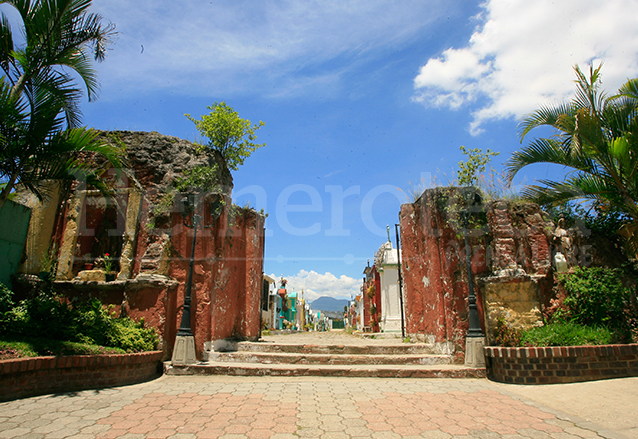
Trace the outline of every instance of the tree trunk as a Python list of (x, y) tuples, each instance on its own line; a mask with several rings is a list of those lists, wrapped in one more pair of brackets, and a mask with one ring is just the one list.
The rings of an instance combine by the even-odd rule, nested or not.
[(14, 172), (14, 173), (6, 184), (6, 185), (2, 190), (0, 193), (0, 210), (1, 210), (3, 206), (9, 195), (15, 186), (15, 182), (16, 182), (18, 176), (18, 172)]

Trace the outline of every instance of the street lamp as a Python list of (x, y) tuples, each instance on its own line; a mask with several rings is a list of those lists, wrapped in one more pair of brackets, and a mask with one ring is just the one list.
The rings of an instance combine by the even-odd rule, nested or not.
[(474, 188), (469, 187), (461, 189), (465, 203), (465, 207), (460, 213), (463, 224), (464, 238), (469, 292), (468, 296), (469, 308), (469, 326), (466, 341), (465, 366), (479, 367), (483, 367), (485, 364), (483, 349), (485, 342), (485, 337), (481, 329), (475, 292), (474, 291), (471, 261), (471, 253), (468, 238), (468, 227), (469, 207), (475, 200), (478, 195)]
[(187, 194), (181, 200), (182, 206), (181, 213), (184, 226), (193, 230), (193, 235), (191, 253), (189, 264), (189, 269), (184, 299), (182, 316), (180, 326), (176, 336), (172, 359), (172, 364), (177, 365), (192, 364), (196, 363), (196, 359), (194, 337), (191, 326), (192, 282), (197, 234), (198, 228), (210, 228), (214, 226), (222, 211), (223, 206), (223, 202), (219, 197), (210, 203), (210, 214), (212, 222), (207, 225), (204, 220), (204, 216), (199, 213), (205, 195), (196, 192)]

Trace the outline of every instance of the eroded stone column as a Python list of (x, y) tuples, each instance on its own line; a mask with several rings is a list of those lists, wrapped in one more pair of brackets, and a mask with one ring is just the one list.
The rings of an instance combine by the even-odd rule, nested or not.
[(56, 278), (58, 280), (67, 280), (73, 278), (73, 271), (72, 271), (76, 246), (79, 233), (80, 221), (81, 221), (84, 202), (86, 197), (86, 191), (76, 191), (69, 201), (64, 232), (60, 246), (60, 255), (58, 263)]
[(26, 259), (19, 268), (18, 272), (30, 274), (37, 274), (40, 270), (43, 255), (49, 251), (57, 212), (60, 202), (60, 188), (59, 183), (55, 182), (50, 184), (49, 193), (49, 199), (44, 202), (40, 202), (35, 195), (29, 194), (25, 204), (31, 209), (31, 215), (27, 237), (25, 251)]
[(135, 251), (138, 228), (142, 202), (142, 194), (134, 190), (130, 190), (128, 198), (125, 223), (125, 229), (123, 237), (122, 247), (120, 261), (120, 270), (117, 277), (119, 280), (131, 278), (134, 264)]

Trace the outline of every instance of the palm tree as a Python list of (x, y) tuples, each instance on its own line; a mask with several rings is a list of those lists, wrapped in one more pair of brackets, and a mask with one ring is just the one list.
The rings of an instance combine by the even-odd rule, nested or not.
[(521, 124), (521, 142), (532, 129), (542, 126), (550, 126), (556, 129), (556, 135), (550, 138), (538, 138), (512, 155), (505, 164), (509, 183), (521, 169), (529, 164), (548, 163), (562, 165), (570, 171), (563, 181), (539, 180), (540, 185), (530, 185), (521, 192), (524, 197), (546, 205), (555, 205), (573, 200), (590, 201), (615, 209), (624, 214), (628, 220), (621, 230), (634, 254), (638, 248), (638, 139), (638, 83), (635, 79), (627, 82), (615, 96), (608, 97), (600, 89), (600, 65), (596, 68), (590, 66), (588, 78), (576, 65), (576, 93), (571, 102), (544, 106), (527, 116)]
[(120, 150), (97, 140), (98, 131), (82, 128), (72, 128), (62, 129), (64, 118), (60, 117), (61, 105), (51, 94), (44, 93), (36, 99), (33, 114), (25, 110), (29, 107), (11, 97), (11, 88), (0, 81), (0, 174), (8, 180), (0, 194), (0, 209), (12, 187), (19, 183), (34, 194), (41, 200), (46, 198), (49, 180), (82, 180), (106, 192), (107, 188), (99, 178), (100, 167), (95, 160), (82, 160), (89, 154), (98, 154), (105, 158), (100, 165), (118, 164)]
[(78, 173), (95, 181), (98, 174), (79, 159), (82, 152), (96, 152), (118, 165), (118, 150), (96, 141), (95, 131), (80, 128), (81, 114), (78, 103), (83, 93), (70, 73), (75, 73), (85, 86), (90, 100), (95, 99), (98, 88), (97, 75), (89, 58), (102, 61), (106, 53), (106, 44), (114, 34), (114, 25), (103, 26), (101, 16), (87, 12), (92, 0), (0, 0), (0, 4), (12, 5), (22, 18), (25, 43), (19, 47), (15, 46), (11, 25), (5, 13), (0, 16), (0, 65), (4, 74), (0, 79), (0, 175), (4, 183), (0, 196), (0, 208), (17, 183), (21, 183), (39, 197), (43, 195), (41, 182), (48, 180), (79, 177)]
[(93, 100), (98, 94), (97, 72), (92, 68), (90, 50), (95, 60), (102, 61), (106, 54), (106, 47), (114, 33), (114, 25), (103, 26), (101, 15), (87, 12), (93, 0), (0, 0), (0, 4), (8, 4), (14, 7), (22, 18), (26, 40), (24, 47), (14, 47), (13, 33), (7, 17), (3, 13), (0, 23), (0, 33), (2, 37), (2, 45), (0, 52), (0, 63), (7, 79), (12, 85), (11, 96), (16, 97), (30, 91), (34, 87), (41, 88), (57, 96), (65, 103), (64, 109), (69, 126), (76, 126), (79, 121), (80, 114), (77, 102), (81, 96), (81, 92), (65, 68), (72, 70), (83, 81), (88, 93), (89, 100)]

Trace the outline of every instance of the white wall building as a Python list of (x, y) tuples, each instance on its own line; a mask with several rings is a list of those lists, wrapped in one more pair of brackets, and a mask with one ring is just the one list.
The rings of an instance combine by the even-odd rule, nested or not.
[(375, 265), (380, 276), (381, 296), (381, 303), (380, 330), (383, 332), (401, 332), (401, 306), (398, 276), (399, 263), (397, 250), (393, 248), (391, 241), (389, 240), (380, 247), (375, 256)]

